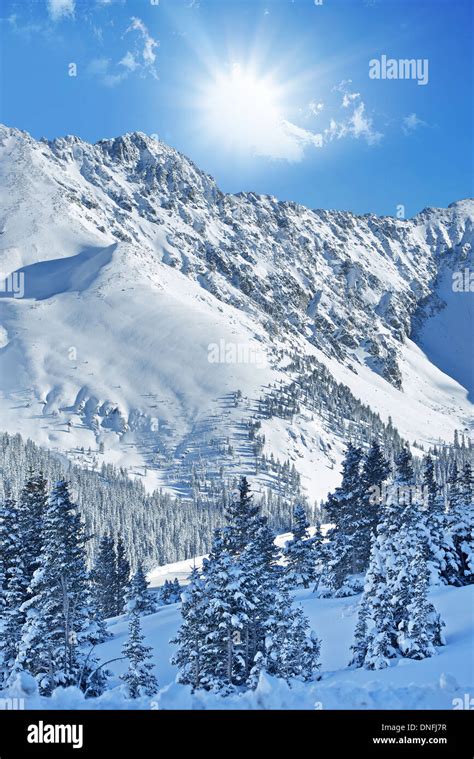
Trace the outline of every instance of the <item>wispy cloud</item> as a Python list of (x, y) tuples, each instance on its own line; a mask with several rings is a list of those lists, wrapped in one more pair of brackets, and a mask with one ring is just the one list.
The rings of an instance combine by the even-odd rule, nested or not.
[(324, 108), (324, 103), (320, 102), (312, 101), (308, 104), (308, 108), (311, 114), (315, 116), (319, 115)]
[(345, 109), (353, 108), (351, 114), (342, 119), (331, 118), (329, 127), (325, 132), (325, 139), (328, 141), (350, 137), (357, 139), (364, 138), (368, 145), (375, 145), (379, 143), (383, 137), (382, 133), (376, 130), (374, 126), (373, 119), (367, 114), (366, 107), (360, 93), (351, 91), (352, 80), (348, 79), (341, 82), (332, 89), (342, 94), (342, 99), (341, 106)]
[(344, 117), (330, 113), (331, 109), (321, 102), (311, 101), (308, 105), (306, 113), (320, 117), (327, 114), (328, 126), (316, 132), (299, 126), (282, 118), (270, 118), (258, 129), (253, 137), (255, 153), (266, 157), (294, 162), (299, 162), (304, 159), (309, 149), (314, 148), (322, 149), (334, 140), (349, 139), (363, 140), (370, 146), (378, 144), (384, 135), (375, 128), (373, 119), (368, 113), (360, 93), (352, 91), (351, 80), (345, 80), (333, 88), (333, 92), (340, 93), (342, 97), (338, 107), (344, 109)]
[(159, 78), (155, 69), (156, 56), (155, 49), (159, 47), (159, 42), (152, 37), (143, 21), (137, 17), (132, 17), (129, 25), (122, 36), (122, 38), (134, 32), (137, 37), (133, 50), (129, 50), (116, 62), (104, 57), (91, 60), (87, 69), (89, 74), (97, 77), (102, 84), (108, 87), (113, 87), (118, 85), (128, 78), (132, 73), (138, 73), (144, 76), (148, 75), (154, 78)]
[(408, 135), (420, 128), (428, 126), (427, 122), (419, 118), (416, 113), (412, 113), (403, 118), (402, 123), (402, 129), (405, 135)]
[(141, 56), (143, 60), (143, 65), (151, 70), (156, 60), (155, 48), (159, 47), (159, 42), (152, 37), (143, 21), (137, 17), (132, 17), (130, 25), (126, 31), (126, 34), (133, 31), (136, 31), (140, 34), (143, 46), (141, 50)]
[(113, 65), (110, 59), (103, 57), (105, 58), (97, 58), (90, 61), (87, 68), (87, 73), (92, 76), (96, 77), (100, 80), (102, 84), (108, 87), (113, 87), (117, 85), (128, 76), (128, 72), (124, 70), (120, 71)]
[(346, 108), (350, 106), (352, 102), (360, 98), (360, 93), (359, 93), (353, 92), (355, 93), (344, 93), (342, 103), (342, 107)]
[(280, 150), (286, 160), (293, 161), (301, 161), (304, 156), (306, 148), (310, 147), (323, 148), (323, 136), (298, 126), (288, 121), (284, 120), (280, 124), (278, 144)]
[(129, 50), (119, 63), (119, 64), (132, 71), (136, 70), (139, 66), (139, 64), (132, 53)]
[(58, 21), (66, 17), (73, 17), (75, 10), (75, 0), (47, 0), (47, 7), (49, 15), (54, 22)]

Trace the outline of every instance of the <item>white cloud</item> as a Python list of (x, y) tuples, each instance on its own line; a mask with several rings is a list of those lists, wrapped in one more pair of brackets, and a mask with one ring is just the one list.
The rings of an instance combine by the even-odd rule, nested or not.
[(119, 64), (132, 71), (139, 67), (139, 63), (136, 60), (134, 55), (129, 50), (124, 57), (120, 60)]
[(324, 103), (320, 102), (312, 101), (308, 104), (309, 111), (314, 115), (319, 115), (320, 113), (324, 108)]
[(139, 32), (139, 40), (132, 51), (128, 50), (117, 63), (112, 63), (110, 59), (104, 58), (95, 59), (90, 62), (88, 68), (88, 73), (99, 78), (103, 85), (110, 87), (116, 86), (125, 80), (134, 72), (151, 75), (157, 79), (157, 75), (154, 66), (156, 59), (155, 49), (159, 46), (159, 42), (152, 37), (144, 23), (138, 17), (132, 17), (130, 24), (123, 36), (132, 32)]
[[(342, 105), (348, 111), (343, 119), (330, 118), (328, 127), (320, 132), (316, 133), (281, 118), (271, 118), (259, 120), (259, 126), (254, 131), (252, 138), (254, 154), (294, 162), (302, 161), (308, 149), (313, 148), (321, 149), (334, 140), (347, 139), (362, 139), (369, 145), (377, 145), (384, 136), (374, 126), (373, 119), (367, 114), (365, 104), (362, 100), (360, 93), (353, 93), (346, 90), (351, 80), (347, 80), (333, 90), (344, 92)], [(308, 107), (312, 114), (319, 115), (324, 107), (322, 103), (311, 102)]]
[(350, 137), (357, 139), (362, 138), (370, 145), (374, 145), (379, 143), (383, 137), (382, 133), (375, 130), (373, 124), (373, 120), (366, 115), (365, 104), (361, 101), (354, 109), (350, 117), (342, 121), (338, 121), (332, 118), (329, 126), (324, 133), (325, 141), (328, 142), (345, 138)]
[(355, 93), (346, 93), (343, 95), (342, 106), (346, 108), (350, 106), (352, 102), (360, 98), (360, 93), (359, 93), (353, 92)]
[(334, 86), (331, 91), (335, 91), (342, 92), (344, 93), (348, 91), (348, 86), (352, 84), (352, 80), (350, 79), (345, 79), (347, 80), (342, 80), (339, 84)]
[(350, 130), (354, 137), (357, 138), (363, 137), (369, 145), (377, 144), (383, 137), (382, 133), (375, 131), (373, 127), (373, 120), (365, 114), (365, 105), (362, 101), (355, 109), (350, 120)]
[(342, 81), (332, 89), (336, 92), (341, 92), (343, 96), (341, 106), (346, 109), (353, 108), (352, 113), (347, 117), (340, 121), (332, 118), (329, 125), (324, 134), (326, 141), (338, 140), (343, 138), (350, 137), (357, 139), (363, 138), (370, 145), (378, 144), (384, 135), (375, 129), (373, 123), (373, 119), (367, 115), (365, 103), (362, 101), (360, 93), (351, 91), (352, 80), (348, 79)]
[(426, 122), (419, 118), (416, 113), (412, 113), (407, 116), (403, 118), (402, 125), (402, 129), (405, 135), (407, 135), (421, 127), (425, 127), (428, 126)]
[(137, 17), (132, 17), (130, 25), (126, 31), (127, 34), (131, 31), (138, 31), (142, 37), (143, 45), (141, 53), (145, 67), (152, 67), (156, 59), (156, 55), (154, 51), (159, 45), (159, 42), (152, 37), (143, 21)]
[(306, 147), (312, 147), (321, 148), (323, 145), (323, 138), (321, 134), (314, 133), (309, 130), (300, 127), (290, 122), (283, 120), (280, 126), (281, 131), (280, 136), (282, 148), (286, 148), (286, 156), (287, 160), (298, 161), (302, 160)]
[(110, 59), (104, 58), (98, 58), (90, 61), (87, 68), (87, 71), (90, 75), (97, 76), (104, 85), (108, 87), (113, 87), (121, 83), (128, 75), (128, 71), (120, 71), (116, 73), (113, 68)]
[(48, 12), (50, 16), (53, 21), (57, 21), (64, 17), (70, 17), (74, 16), (75, 6), (75, 0), (48, 0), (47, 4)]

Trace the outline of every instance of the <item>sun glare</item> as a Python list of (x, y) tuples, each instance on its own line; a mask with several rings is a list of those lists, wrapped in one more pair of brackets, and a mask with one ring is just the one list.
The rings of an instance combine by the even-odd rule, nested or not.
[(238, 64), (234, 64), (230, 71), (216, 75), (204, 89), (202, 94), (201, 105), (205, 118), (205, 127), (212, 136), (225, 144), (230, 149), (244, 151), (258, 150), (270, 128), (281, 120), (278, 88), (269, 77), (260, 77), (252, 71), (244, 69)]

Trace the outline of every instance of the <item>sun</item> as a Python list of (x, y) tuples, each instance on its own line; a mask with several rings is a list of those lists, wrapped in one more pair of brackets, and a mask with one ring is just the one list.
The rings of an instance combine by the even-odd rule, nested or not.
[(269, 76), (261, 76), (251, 69), (236, 63), (227, 71), (217, 73), (204, 85), (200, 98), (200, 106), (204, 119), (204, 127), (210, 137), (225, 145), (228, 149), (243, 152), (257, 152), (270, 129), (281, 120), (280, 89)]

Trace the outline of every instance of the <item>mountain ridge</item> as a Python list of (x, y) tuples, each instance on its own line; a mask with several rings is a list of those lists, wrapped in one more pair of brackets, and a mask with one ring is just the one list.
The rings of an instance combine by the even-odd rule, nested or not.
[[(194, 466), (200, 455), (184, 452), (188, 441), (202, 452), (209, 449), (207, 418), (222, 417), (216, 427), (217, 448), (240, 448), (247, 465), (253, 456), (243, 444), (237, 414), (261, 423), (266, 455), (293, 459), (309, 493), (320, 496), (335, 482), (343, 435), (329, 435), (304, 407), (290, 419), (259, 418), (259, 399), (276, 383), (282, 388), (303, 380), (302, 369), (286, 370), (296, 354), (326, 368), (334, 378), (388, 422), (392, 406), (394, 422), (403, 436), (429, 444), (469, 425), (468, 389), (454, 379), (467, 377), (465, 358), (453, 362), (438, 354), (431, 324), (441, 312), (446, 339), (473, 315), (448, 294), (438, 295), (438, 282), (471, 261), (474, 222), (474, 201), (457, 200), (446, 209), (426, 209), (406, 220), (336, 211), (310, 210), (296, 203), (254, 193), (222, 194), (214, 180), (178, 151), (139, 132), (91, 144), (72, 136), (39, 142), (19, 131), (0, 126), (2, 202), (0, 269), (25, 274), (26, 298), (0, 297), (0, 322), (6, 334), (0, 354), (0, 368), (20, 376), (21, 399), (37, 408), (47, 431), (16, 408), (6, 381), (2, 388), (4, 415), (9, 431), (17, 425), (43, 443), (70, 447), (64, 433), (71, 435), (76, 446), (104, 443), (106, 460), (129, 461), (130, 468), (153, 467), (153, 455)], [(252, 346), (246, 357), (263, 355), (263, 363), (209, 363), (209, 345), (224, 344)], [(161, 462), (158, 473), (146, 474), (153, 486), (169, 486)], [(57, 347), (48, 346), (37, 325), (49, 329), (51, 315), (55, 324), (51, 336)], [(66, 358), (69, 347), (76, 347), (77, 361)], [(140, 397), (148, 393), (157, 396), (151, 404)], [(436, 358), (432, 363), (422, 345)]]

